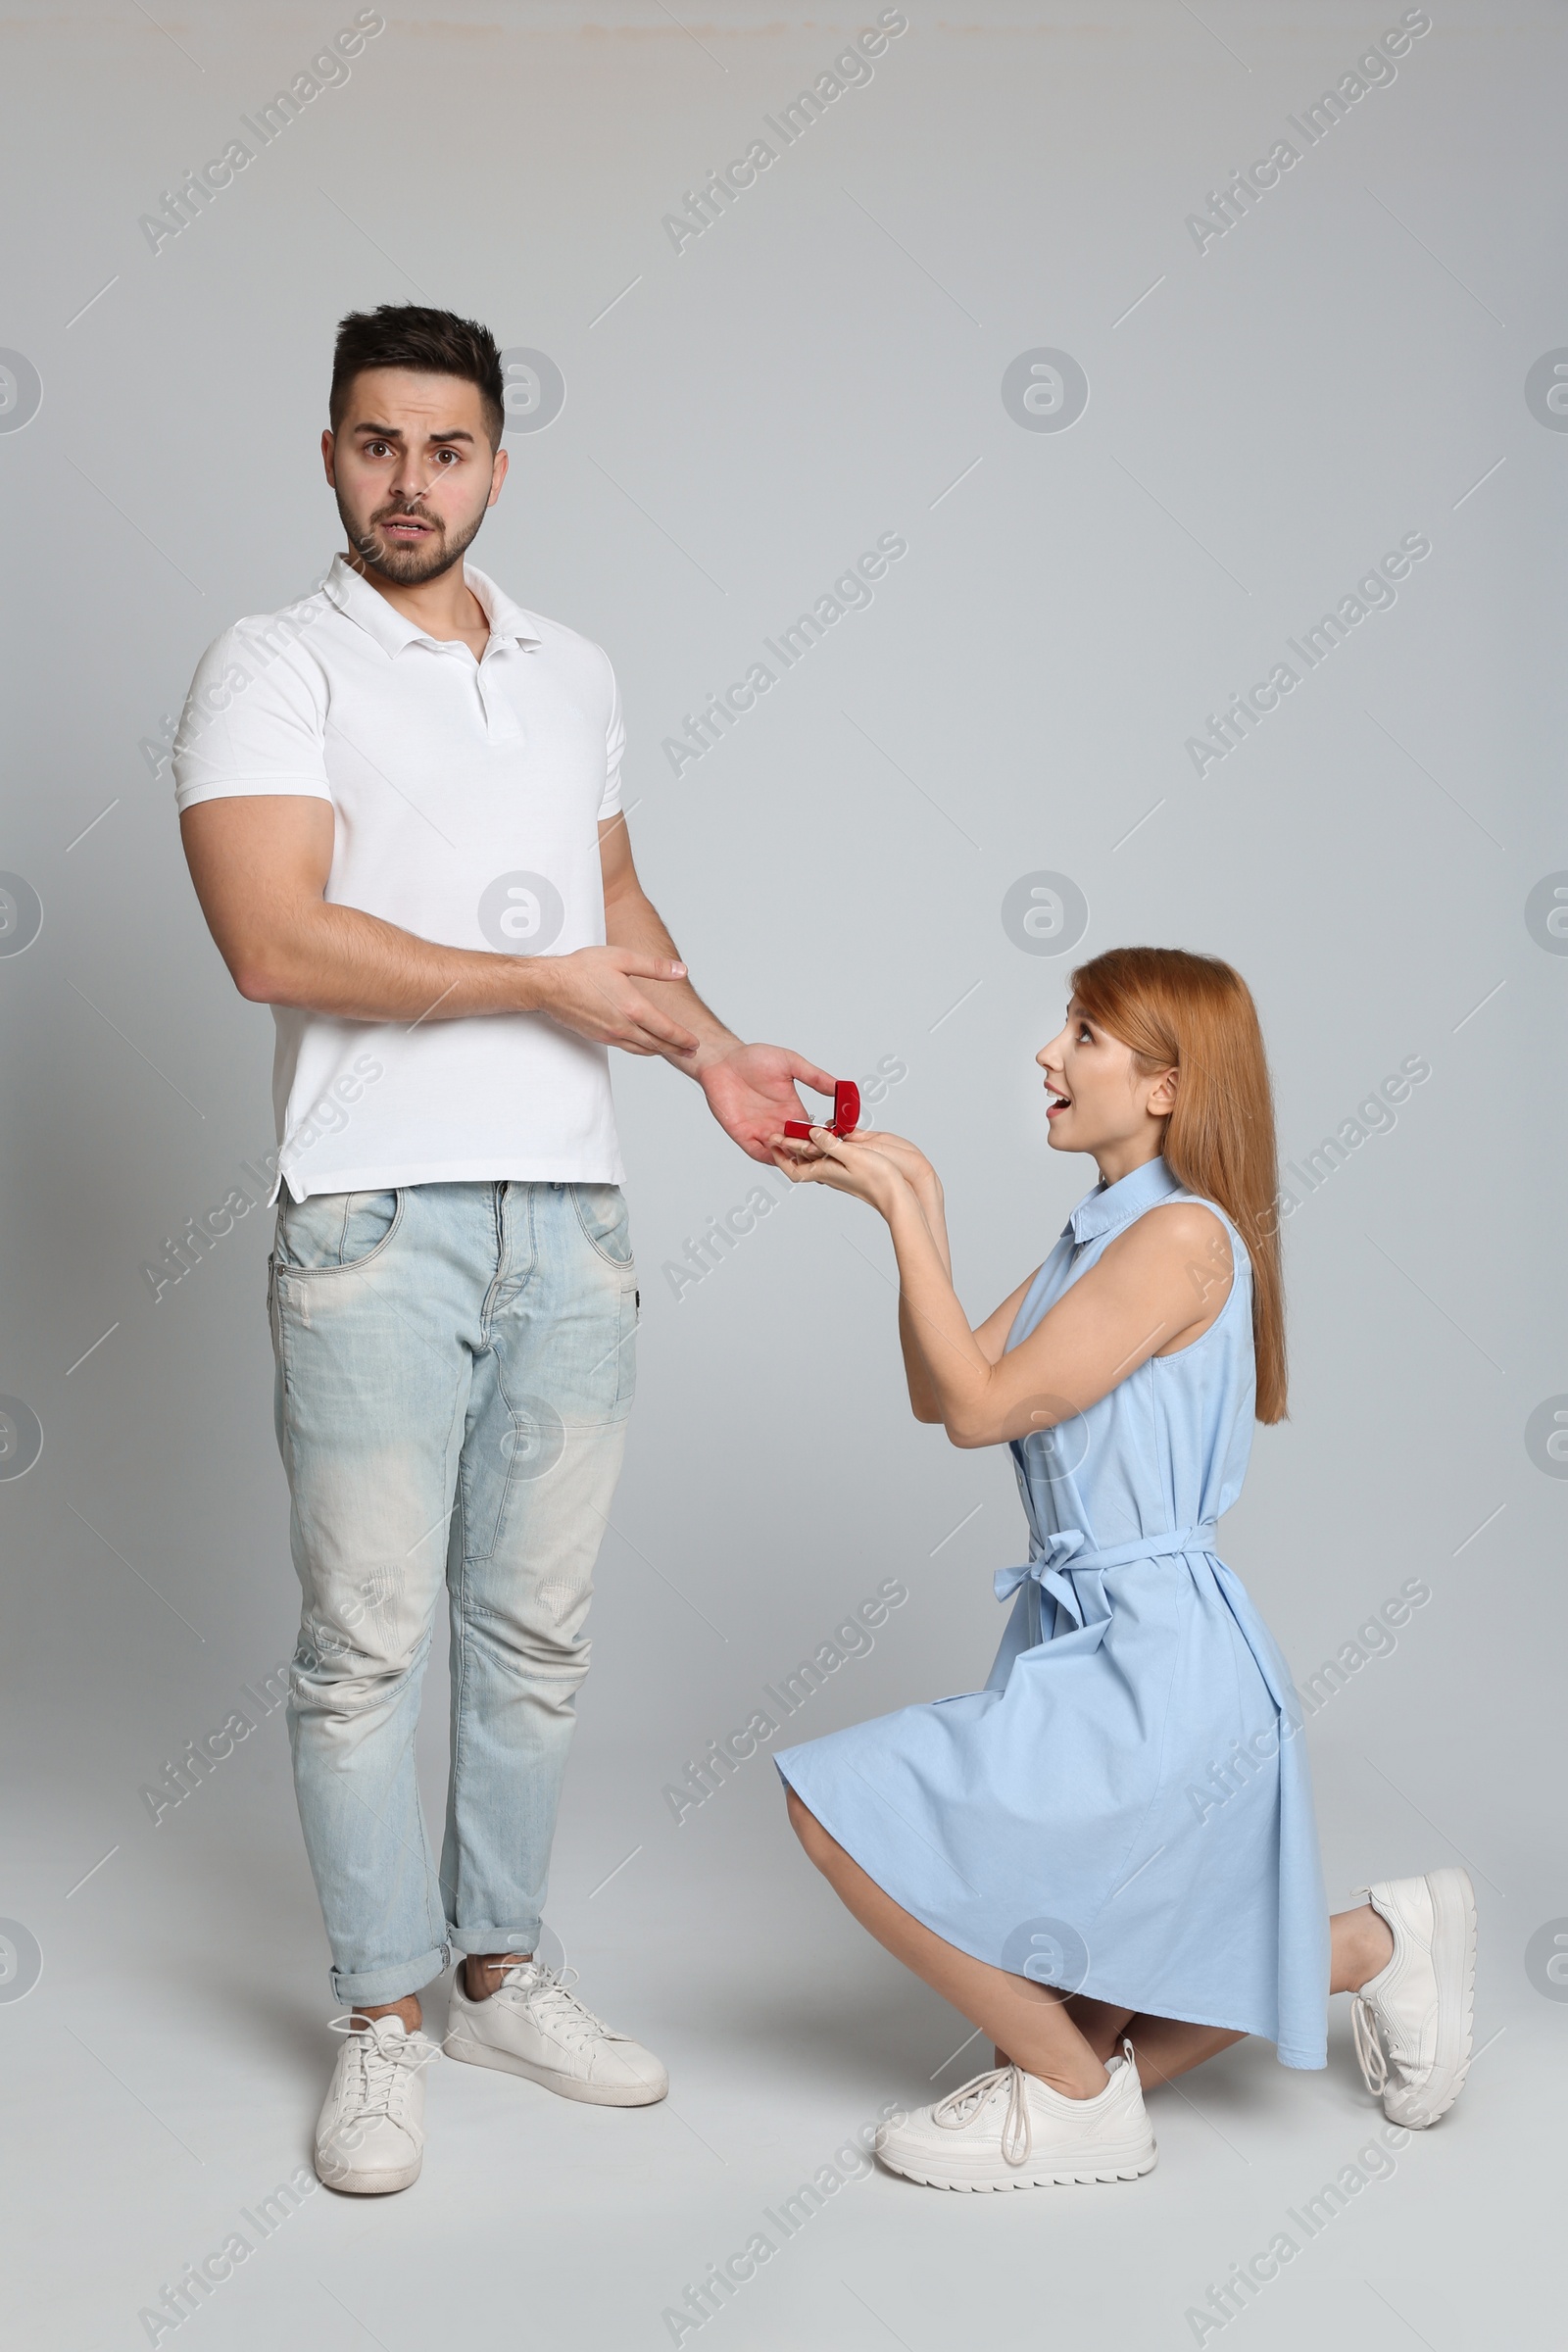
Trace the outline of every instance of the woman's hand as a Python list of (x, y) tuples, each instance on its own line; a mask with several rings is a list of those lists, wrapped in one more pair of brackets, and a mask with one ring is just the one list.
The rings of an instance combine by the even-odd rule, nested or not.
[(906, 1138), (887, 1132), (869, 1129), (857, 1131), (853, 1140), (887, 1156), (917, 1193), (934, 1195), (939, 1200), (942, 1197), (942, 1187), (936, 1171), (924, 1154)]
[[(840, 1139), (830, 1127), (811, 1128), (809, 1142), (778, 1136), (772, 1144), (773, 1161), (794, 1183), (818, 1182), (861, 1200), (889, 1218), (899, 1197), (913, 1189), (891, 1153), (873, 1149), (875, 1138), (857, 1133)], [(921, 1158), (911, 1145), (903, 1148), (917, 1159)]]

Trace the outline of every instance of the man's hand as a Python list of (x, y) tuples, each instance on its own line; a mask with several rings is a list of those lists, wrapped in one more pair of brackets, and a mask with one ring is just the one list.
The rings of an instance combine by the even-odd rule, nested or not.
[(684, 978), (685, 965), (668, 957), (621, 946), (594, 946), (560, 956), (531, 959), (539, 990), (538, 1009), (584, 1038), (641, 1055), (695, 1054), (701, 1042), (693, 1032), (667, 1017), (636, 984), (639, 979), (669, 982)]
[(836, 1083), (830, 1074), (787, 1049), (764, 1045), (737, 1045), (701, 1067), (696, 1073), (715, 1119), (748, 1155), (764, 1164), (775, 1164), (768, 1141), (781, 1133), (786, 1119), (803, 1119), (809, 1116), (796, 1090), (796, 1081), (831, 1098)]
[(545, 1008), (590, 1035), (640, 1053), (659, 1053), (701, 1083), (712, 1113), (726, 1132), (753, 1159), (771, 1165), (769, 1143), (788, 1119), (807, 1116), (794, 1082), (832, 1095), (834, 1077), (785, 1048), (741, 1044), (694, 992), (666, 926), (642, 890), (634, 865), (623, 814), (600, 822), (600, 843), (607, 933), (612, 947), (561, 959), (557, 967), (583, 962), (585, 955), (618, 957), (622, 973), (662, 983), (651, 992), (657, 1004), (686, 1015), (683, 1026), (641, 999), (632, 1007), (642, 1034), (636, 1042), (609, 1027), (590, 1028), (550, 1004)]

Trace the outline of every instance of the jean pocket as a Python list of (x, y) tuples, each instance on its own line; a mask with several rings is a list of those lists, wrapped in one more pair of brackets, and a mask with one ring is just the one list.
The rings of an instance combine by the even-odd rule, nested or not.
[(606, 1184), (572, 1183), (569, 1187), (578, 1221), (588, 1241), (601, 1256), (619, 1268), (633, 1263), (628, 1211), (621, 1187)]
[(277, 1272), (287, 1276), (330, 1273), (361, 1268), (389, 1245), (401, 1221), (405, 1197), (401, 1189), (317, 1195), (298, 1204), (285, 1199), (279, 1205), (275, 1254)]

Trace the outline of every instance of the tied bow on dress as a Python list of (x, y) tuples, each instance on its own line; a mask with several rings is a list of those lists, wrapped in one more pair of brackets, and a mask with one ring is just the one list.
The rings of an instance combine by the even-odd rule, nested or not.
[(1033, 1541), (1029, 1562), (998, 1570), (993, 1579), (997, 1600), (1006, 1601), (1030, 1580), (1050, 1595), (1074, 1626), (1080, 1629), (1107, 1623), (1112, 1607), (1103, 1588), (1104, 1572), (1139, 1560), (1192, 1553), (1211, 1556), (1217, 1522), (1210, 1521), (1198, 1526), (1155, 1533), (1116, 1546), (1094, 1548), (1083, 1529), (1064, 1528)]

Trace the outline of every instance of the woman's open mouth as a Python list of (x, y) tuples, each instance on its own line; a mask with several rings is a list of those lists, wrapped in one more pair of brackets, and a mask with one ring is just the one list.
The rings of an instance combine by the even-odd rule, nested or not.
[(1047, 1113), (1048, 1119), (1054, 1118), (1072, 1106), (1070, 1099), (1048, 1089), (1048, 1101)]

